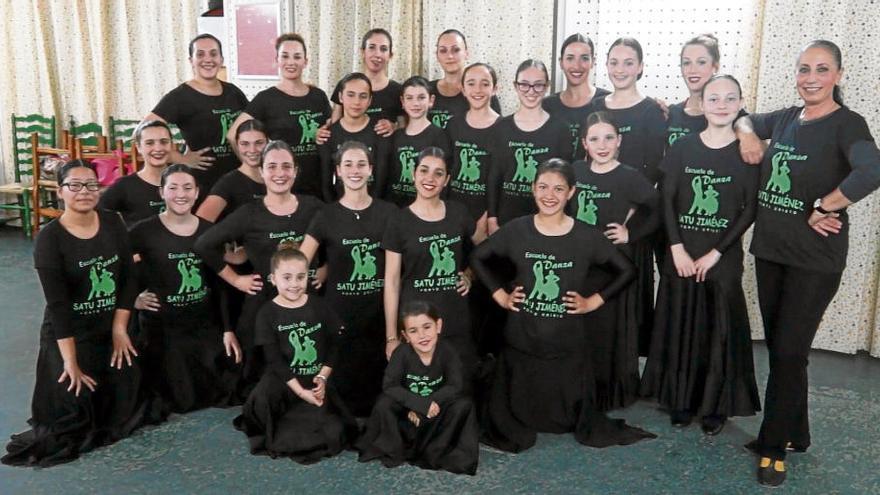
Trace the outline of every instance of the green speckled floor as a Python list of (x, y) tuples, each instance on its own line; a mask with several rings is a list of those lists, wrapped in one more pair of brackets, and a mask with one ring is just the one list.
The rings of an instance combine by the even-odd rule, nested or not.
[[(163, 426), (146, 429), (112, 446), (88, 454), (73, 463), (41, 470), (0, 466), (0, 494), (121, 493), (355, 493), (638, 493), (756, 493), (764, 490), (754, 482), (754, 459), (740, 447), (757, 432), (759, 418), (736, 419), (717, 438), (704, 438), (697, 425), (678, 431), (651, 404), (642, 402), (617, 415), (656, 433), (660, 438), (630, 446), (599, 450), (579, 446), (570, 436), (542, 435), (534, 448), (520, 455), (506, 455), (482, 450), (478, 475), (471, 477), (425, 471), (407, 466), (389, 470), (377, 463), (359, 464), (351, 452), (306, 468), (289, 461), (248, 455), (245, 437), (230, 426), (236, 410), (208, 410), (184, 416), (175, 416)], [(789, 456), (789, 480), (777, 493), (880, 493), (880, 360), (815, 351), (812, 356), (810, 400), (814, 447), (807, 453)], [(0, 437), (26, 429), (43, 301), (31, 262), (31, 243), (14, 230), (0, 227), (0, 337), (5, 344), (0, 347)], [(756, 360), (761, 381), (766, 378), (766, 352), (762, 344), (755, 344)]]

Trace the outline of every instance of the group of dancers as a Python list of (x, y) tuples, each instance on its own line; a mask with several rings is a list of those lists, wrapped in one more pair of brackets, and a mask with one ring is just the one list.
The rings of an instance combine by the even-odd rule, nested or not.
[[(839, 48), (821, 39), (804, 46), (793, 67), (803, 106), (747, 115), (737, 79), (719, 73), (720, 53), (714, 36), (700, 35), (683, 44), (680, 67), (689, 95), (668, 108), (638, 91), (644, 52), (636, 39), (620, 37), (605, 54), (612, 91), (592, 86), (589, 77), (598, 57), (592, 40), (576, 33), (563, 42), (558, 59), (568, 87), (550, 97), (547, 66), (532, 58), (521, 63), (511, 81), (520, 102), (514, 114), (502, 118), (495, 93), (501, 81), (489, 63), (466, 64), (468, 45), (461, 31), (443, 31), (435, 49), (445, 77), (432, 82), (416, 75), (399, 84), (386, 75), (393, 46), (389, 32), (372, 28), (361, 41), (364, 71), (345, 75), (330, 95), (302, 79), (309, 60), (302, 36), (284, 33), (276, 43), (279, 83), (248, 100), (238, 88), (218, 79), (223, 47), (212, 35), (198, 35), (188, 46), (194, 77), (165, 95), (134, 133), (145, 166), (101, 193), (91, 164), (71, 160), (57, 174), (64, 214), (37, 237), (33, 258), (46, 298), (29, 432), (12, 436), (3, 463), (45, 466), (65, 462), (169, 416), (208, 407), (243, 406), (233, 425), (248, 436), (251, 452), (311, 463), (353, 447), (361, 459), (475, 474), (481, 444), (518, 453), (534, 445), (537, 432), (573, 433), (578, 442), (595, 447), (630, 444), (655, 435), (605, 415), (645, 397), (655, 399), (677, 427), (698, 420), (706, 435), (717, 435), (730, 417), (752, 415), (761, 408), (754, 372), (747, 305), (742, 287), (744, 233), (754, 222), (753, 253), (770, 364), (761, 431), (747, 447), (758, 455), (758, 481), (769, 486), (784, 482), (786, 452), (808, 449), (807, 356), (823, 313), (837, 290), (847, 255), (848, 206), (880, 187), (880, 154), (863, 118), (844, 105), (838, 88), (843, 68)], [(188, 151), (173, 148), (168, 122), (180, 127)], [(654, 264), (661, 275), (655, 297)], [(640, 377), (639, 355), (648, 357)]]

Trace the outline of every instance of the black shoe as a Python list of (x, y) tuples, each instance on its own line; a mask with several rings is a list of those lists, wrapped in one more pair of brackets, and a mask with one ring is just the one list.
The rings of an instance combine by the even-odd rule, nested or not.
[(796, 445), (789, 441), (786, 445), (786, 451), (798, 453), (804, 453), (808, 450), (806, 446)]
[(686, 427), (690, 425), (692, 421), (692, 416), (690, 412), (684, 411), (672, 411), (670, 414), (670, 420), (672, 425), (678, 427)]
[(710, 416), (706, 416), (702, 418), (701, 427), (703, 433), (709, 436), (714, 436), (719, 434), (723, 429), (726, 423), (726, 417), (712, 415)]
[(781, 485), (785, 481), (786, 475), (784, 460), (775, 460), (767, 457), (763, 457), (759, 460), (757, 474), (758, 481), (762, 486), (776, 487)]

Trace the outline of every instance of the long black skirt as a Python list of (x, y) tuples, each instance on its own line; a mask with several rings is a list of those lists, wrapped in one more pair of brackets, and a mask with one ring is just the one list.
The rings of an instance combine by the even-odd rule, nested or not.
[(183, 322), (176, 324), (142, 315), (141, 326), (144, 335), (141, 346), (148, 372), (145, 377), (153, 399), (159, 403), (165, 412), (184, 413), (208, 407), (225, 407), (242, 404), (236, 394), (242, 368), (234, 363), (234, 356), (227, 357), (223, 346), (221, 330), (211, 323)]
[(661, 406), (671, 411), (685, 411), (698, 416), (749, 416), (760, 410), (760, 401), (755, 380), (749, 320), (741, 282), (741, 259), (738, 269), (719, 264), (706, 282), (696, 283), (693, 277), (684, 279), (674, 274), (665, 273), (661, 280), (651, 350), (642, 379), (641, 392), (643, 396), (656, 398)]
[(368, 421), (365, 432), (356, 445), (359, 454), (359, 461), (366, 462), (377, 459), (387, 467), (395, 467), (407, 462), (425, 469), (442, 470), (459, 474), (475, 474), (478, 463), (479, 447), (479, 432), (473, 404), (467, 397), (460, 397), (441, 405), (441, 411), (437, 417), (429, 419), (419, 413), (420, 424), (417, 428), (407, 417), (409, 410), (384, 393), (379, 399)]
[(656, 241), (652, 237), (633, 243), (631, 247), (631, 260), (635, 264), (637, 272), (636, 278), (633, 282), (634, 288), (634, 298), (632, 302), (638, 330), (638, 351), (640, 356), (647, 356), (650, 348), (653, 325), (655, 299), (654, 294), (654, 261), (655, 251), (653, 247)]
[(98, 382), (94, 392), (83, 386), (79, 396), (67, 391), (70, 382), (57, 383), (63, 371), (63, 361), (56, 340), (41, 340), (36, 369), (36, 381), (32, 401), (32, 417), (27, 421), (33, 429), (12, 436), (6, 447), (7, 454), (0, 459), (4, 464), (46, 467), (72, 461), (81, 454), (115, 442), (130, 435), (134, 430), (146, 422), (147, 402), (141, 390), (141, 369), (137, 361), (119, 371), (109, 366), (112, 350), (109, 332), (105, 338), (76, 341), (77, 362), (81, 370)]
[(328, 387), (324, 406), (318, 407), (301, 400), (280, 378), (268, 371), (254, 389), (242, 408), (242, 414), (234, 419), (234, 426), (247, 435), (251, 453), (257, 455), (267, 455), (274, 458), (287, 457), (301, 464), (312, 464), (324, 458), (336, 455), (346, 448), (357, 426), (340, 407), (340, 402), (332, 387)]
[(593, 401), (594, 394), (591, 368), (582, 353), (552, 358), (535, 357), (507, 346), (502, 352), (497, 362), (485, 412), (482, 416), (482, 442), (505, 451), (520, 452), (534, 446), (537, 432), (556, 433), (574, 432), (575, 439), (580, 443), (594, 447), (631, 444), (646, 438), (656, 438), (652, 433), (628, 425), (622, 420), (609, 418), (595, 408)]
[(339, 349), (344, 359), (340, 359), (334, 371), (332, 379), (342, 400), (352, 414), (358, 417), (368, 417), (382, 389), (382, 382), (387, 361), (385, 357), (384, 338), (372, 339), (367, 337), (345, 336)]
[[(636, 316), (639, 294), (637, 284), (631, 284), (616, 296), (608, 300), (599, 309), (584, 316), (584, 325), (586, 333), (587, 352), (593, 364), (592, 370), (595, 381), (595, 408), (602, 412), (629, 406), (638, 399), (639, 391), (639, 333), (638, 322)], [(598, 267), (591, 270), (588, 276), (590, 289), (588, 295), (606, 286), (615, 277), (610, 273)]]

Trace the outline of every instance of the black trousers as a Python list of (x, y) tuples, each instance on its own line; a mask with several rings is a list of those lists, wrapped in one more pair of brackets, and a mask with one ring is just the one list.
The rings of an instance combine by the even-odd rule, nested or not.
[(764, 416), (757, 442), (759, 453), (763, 456), (778, 459), (785, 459), (786, 445), (789, 441), (795, 447), (804, 449), (810, 445), (808, 410), (808, 356), (822, 316), (836, 293), (841, 279), (841, 273), (829, 273), (807, 270), (756, 258), (755, 262), (759, 302), (769, 354), (769, 375), (765, 396)]

